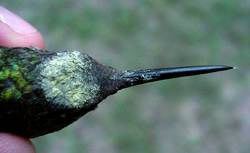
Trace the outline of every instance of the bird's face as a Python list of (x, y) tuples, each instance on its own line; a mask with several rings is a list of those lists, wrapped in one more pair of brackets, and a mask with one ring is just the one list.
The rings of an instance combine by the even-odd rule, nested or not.
[(93, 59), (87, 55), (81, 53), (77, 51), (73, 51), (71, 52), (57, 52), (54, 56), (47, 59), (42, 62), (39, 67), (40, 71), (38, 82), (43, 90), (48, 101), (52, 101), (58, 104), (64, 105), (68, 107), (80, 107), (87, 103), (91, 102), (97, 95), (100, 90), (100, 86), (98, 83), (97, 77), (93, 74), (92, 70), (93, 64)]

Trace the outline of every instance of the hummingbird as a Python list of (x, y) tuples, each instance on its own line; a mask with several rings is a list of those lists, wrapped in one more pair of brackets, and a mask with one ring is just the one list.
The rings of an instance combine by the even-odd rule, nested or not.
[(195, 66), (174, 67), (138, 70), (118, 70), (112, 67), (101, 64), (88, 55), (79, 51), (50, 51), (29, 47), (16, 47), (14, 48), (0, 47), (0, 132), (9, 132), (29, 138), (37, 137), (57, 131), (69, 125), (87, 113), (97, 108), (98, 104), (107, 97), (122, 89), (150, 82), (181, 77), (203, 74), (232, 69), (233, 67), (221, 65)]

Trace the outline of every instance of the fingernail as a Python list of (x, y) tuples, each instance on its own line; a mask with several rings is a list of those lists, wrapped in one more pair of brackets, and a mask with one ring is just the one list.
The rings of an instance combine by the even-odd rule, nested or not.
[(1, 22), (7, 25), (14, 31), (20, 34), (28, 34), (36, 32), (37, 30), (28, 23), (18, 16), (11, 12), (5, 8), (1, 6), (0, 7), (0, 22)]

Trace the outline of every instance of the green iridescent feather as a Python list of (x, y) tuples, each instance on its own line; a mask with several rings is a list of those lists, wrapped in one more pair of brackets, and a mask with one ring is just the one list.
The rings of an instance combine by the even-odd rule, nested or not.
[(5, 59), (0, 61), (0, 101), (4, 101), (17, 100), (23, 96), (21, 95), (31, 92), (32, 90), (31, 82), (32, 74), (29, 74), (29, 68), (40, 60), (38, 54), (30, 54), (25, 52), (21, 53), (18, 53), (14, 51), (10, 51), (7, 49), (0, 48), (0, 59)]

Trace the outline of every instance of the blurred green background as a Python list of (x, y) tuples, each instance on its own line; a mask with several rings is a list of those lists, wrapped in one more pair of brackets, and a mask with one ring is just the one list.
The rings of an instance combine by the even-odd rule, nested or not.
[(122, 69), (131, 69), (154, 68), (168, 66), (174, 66), (216, 64), (223, 64), (237, 67), (239, 69), (219, 73), (165, 81), (139, 86), (123, 91), (105, 100), (95, 111), (88, 114), (73, 124), (59, 132), (47, 135), (33, 140), (38, 153), (185, 153), (248, 153), (250, 149), (250, 44), (250, 0), (190, 0), (186, 1), (174, 0), (93, 0), (89, 1), (79, 0), (30, 0), (20, 1), (0, 0), (2, 5), (15, 12), (30, 22), (40, 30), (44, 37), (49, 50), (57, 50), (64, 49), (81, 50), (96, 58), (100, 62)]

